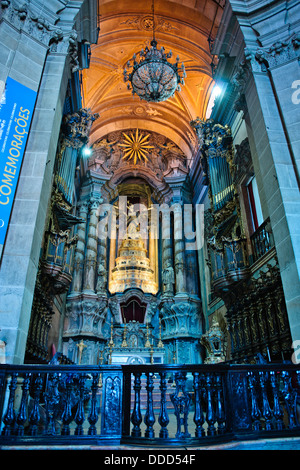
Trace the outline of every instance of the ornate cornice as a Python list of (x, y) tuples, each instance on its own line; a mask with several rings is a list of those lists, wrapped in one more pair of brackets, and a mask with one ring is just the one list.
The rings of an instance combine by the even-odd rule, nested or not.
[[(262, 71), (266, 71), (267, 68), (271, 69), (284, 64), (290, 61), (299, 59), (300, 45), (300, 33), (293, 33), (287, 40), (283, 41), (277, 41), (269, 48), (259, 48), (255, 53), (255, 59), (261, 70)], [(251, 54), (251, 64), (254, 71), (256, 70), (255, 64)]]
[(72, 72), (79, 70), (78, 48), (77, 33), (72, 22), (67, 26), (58, 27), (57, 25), (60, 21), (60, 17), (49, 9), (43, 9), (45, 15), (41, 17), (36, 6), (36, 8), (28, 2), (23, 2), (21, 6), (20, 3), (13, 0), (0, 0), (0, 21), (4, 20), (18, 30), (21, 31), (40, 43), (49, 48), (51, 53), (68, 54), (70, 61), (70, 67)]
[(293, 33), (286, 41), (276, 41), (271, 47), (265, 48), (260, 47), (255, 49), (245, 48), (243, 59), (238, 66), (235, 73), (232, 78), (231, 82), (234, 88), (236, 97), (234, 101), (234, 108), (237, 112), (242, 111), (246, 112), (247, 108), (245, 97), (245, 91), (249, 78), (253, 72), (266, 72), (293, 60), (299, 60), (300, 44), (300, 33)]
[(0, 19), (5, 20), (17, 29), (20, 30), (46, 46), (48, 46), (51, 39), (62, 36), (62, 31), (54, 25), (60, 18), (54, 14), (52, 18), (47, 19), (43, 16), (39, 16), (32, 7), (24, 2), (22, 5), (21, 4), (11, 0), (0, 0)]

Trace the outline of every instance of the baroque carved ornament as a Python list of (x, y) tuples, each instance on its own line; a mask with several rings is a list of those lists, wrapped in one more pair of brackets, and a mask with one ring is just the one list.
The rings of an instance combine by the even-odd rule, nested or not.
[(134, 166), (138, 160), (143, 160), (148, 161), (147, 152), (148, 154), (149, 149), (153, 149), (155, 147), (149, 145), (148, 140), (150, 133), (145, 136), (143, 134), (139, 134), (139, 130), (137, 128), (135, 134), (131, 133), (130, 135), (123, 133), (124, 138), (123, 143), (117, 144), (121, 147), (124, 147), (124, 153), (122, 159), (133, 160)]

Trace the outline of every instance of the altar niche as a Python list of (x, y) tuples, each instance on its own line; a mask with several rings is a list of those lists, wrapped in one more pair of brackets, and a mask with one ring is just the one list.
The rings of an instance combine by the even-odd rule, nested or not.
[[(202, 318), (196, 246), (194, 239), (197, 220), (192, 203), (191, 185), (186, 171), (180, 172), (180, 167), (168, 166), (176, 159), (170, 149), (165, 155), (166, 173), (160, 175), (154, 172), (155, 165), (162, 161), (164, 150), (158, 150), (156, 156), (152, 159), (153, 167), (125, 163), (115, 170), (108, 165), (104, 168), (100, 161), (100, 155), (96, 147), (94, 158), (89, 165), (91, 173), (81, 191), (79, 216), (83, 221), (78, 227), (78, 238), (74, 259), (74, 277), (71, 291), (67, 298), (66, 320), (63, 334), (67, 352), (71, 355), (71, 340), (77, 344), (82, 336), (87, 344), (82, 356), (82, 363), (95, 364), (101, 355), (106, 362), (122, 364), (134, 361), (145, 363), (201, 363), (199, 342), (202, 332)], [(119, 155), (115, 149), (115, 156)]]
[(146, 293), (156, 295), (159, 289), (158, 248), (158, 242), (157, 237), (152, 236), (150, 228), (149, 214), (152, 204), (151, 198), (153, 190), (143, 180), (135, 178), (130, 179), (118, 185), (118, 198), (114, 204), (116, 208), (116, 231), (115, 238), (110, 238), (109, 249), (108, 276), (108, 289), (111, 294), (120, 293), (124, 292), (128, 289), (139, 289)]
[(120, 306), (122, 318), (123, 323), (127, 323), (130, 321), (136, 321), (140, 323), (144, 323), (145, 314), (146, 312), (147, 304), (142, 302), (141, 300), (136, 297), (131, 297), (129, 300), (123, 303), (120, 303)]

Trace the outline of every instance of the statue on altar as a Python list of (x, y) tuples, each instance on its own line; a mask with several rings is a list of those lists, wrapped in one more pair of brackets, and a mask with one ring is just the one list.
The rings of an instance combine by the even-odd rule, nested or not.
[(168, 261), (164, 270), (163, 271), (163, 278), (164, 292), (167, 294), (172, 295), (174, 292), (174, 283), (175, 285), (174, 271), (171, 265), (170, 261)]
[(101, 293), (106, 292), (107, 274), (104, 264), (100, 263), (99, 262), (98, 270), (97, 275), (98, 273), (98, 277), (96, 287), (96, 291), (98, 294)]

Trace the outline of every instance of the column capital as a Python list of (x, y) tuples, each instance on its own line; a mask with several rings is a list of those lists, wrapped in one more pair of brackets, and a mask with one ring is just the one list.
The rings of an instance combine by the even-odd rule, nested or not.
[(90, 210), (97, 210), (100, 204), (102, 204), (103, 200), (103, 198), (99, 195), (94, 195), (90, 197)]
[(94, 121), (99, 117), (99, 113), (92, 113), (90, 109), (83, 108), (72, 114), (68, 114), (64, 117), (62, 125), (63, 139), (65, 145), (75, 148), (80, 148), (88, 142), (89, 135), (91, 127)]
[(80, 200), (77, 204), (77, 208), (78, 208), (80, 212), (84, 212), (88, 213), (89, 205), (89, 200)]

